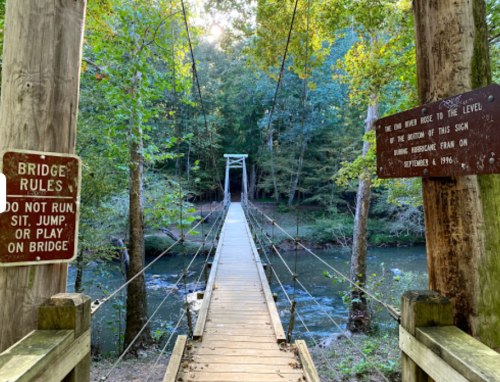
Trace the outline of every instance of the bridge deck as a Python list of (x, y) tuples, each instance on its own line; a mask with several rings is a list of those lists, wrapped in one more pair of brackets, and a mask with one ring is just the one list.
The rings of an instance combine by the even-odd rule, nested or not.
[(203, 305), (195, 331), (195, 337), (200, 338), (188, 346), (187, 360), (181, 368), (176, 381), (205, 381), (281, 381), (298, 381), (305, 380), (303, 370), (295, 368), (298, 363), (295, 353), (279, 343), (284, 341), (283, 329), (261, 264), (252, 239), (241, 205), (234, 202), (230, 207), (222, 233), (219, 246), (205, 294)]

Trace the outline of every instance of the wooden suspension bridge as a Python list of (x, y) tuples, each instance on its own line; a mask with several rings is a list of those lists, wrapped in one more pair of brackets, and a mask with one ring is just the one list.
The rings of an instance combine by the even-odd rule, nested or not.
[[(162, 382), (224, 382), (235, 381), (256, 382), (299, 381), (316, 382), (321, 381), (304, 340), (287, 341), (260, 255), (254, 241), (256, 229), (252, 222), (246, 190), (246, 178), (243, 177), (242, 203), (231, 203), (227, 175), (226, 180), (226, 195), (219, 214), (212, 227), (219, 226), (216, 249), (196, 325), (190, 337), (183, 335), (178, 336)], [(462, 331), (453, 325), (453, 314), (450, 301), (437, 293), (429, 291), (409, 291), (402, 296), (401, 311), (393, 310), (392, 314), (400, 323), (399, 337), (402, 354), (402, 382), (422, 382), (431, 379), (437, 382), (500, 382), (500, 354)], [(126, 283), (110, 296), (92, 305), (89, 297), (81, 294), (59, 294), (40, 306), (38, 313), (38, 328), (0, 354), (0, 382), (90, 382), (90, 339), (92, 315), (128, 284)], [(122, 355), (101, 381), (109, 380), (115, 367), (126, 353), (126, 348)], [(245, 169), (245, 156), (241, 155), (237, 157), (238, 167)], [(226, 175), (235, 162), (228, 155)], [(151, 374), (147, 377), (137, 376), (142, 381), (150, 381)], [(390, 380), (377, 369), (382, 380)], [(300, 286), (318, 303), (299, 281)], [(177, 326), (164, 348), (176, 332)], [(150, 319), (161, 309), (160, 305)], [(184, 273), (191, 267), (193, 259)]]
[(295, 348), (285, 344), (285, 335), (264, 270), (241, 205), (241, 203), (231, 204), (221, 235), (220, 242), (214, 259), (210, 276), (204, 296), (202, 306), (194, 332), (194, 339), (186, 346), (187, 337), (183, 336), (178, 338), (172, 359), (168, 368), (166, 381), (302, 381), (320, 381), (304, 342), (299, 340)]

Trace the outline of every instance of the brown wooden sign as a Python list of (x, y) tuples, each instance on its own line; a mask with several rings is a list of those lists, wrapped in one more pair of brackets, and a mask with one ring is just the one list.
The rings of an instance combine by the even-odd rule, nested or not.
[(495, 84), (489, 86), (384, 118), (377, 121), (376, 126), (377, 156), (378, 177), (383, 178), (434, 177), (441, 177), (500, 173), (500, 86)]
[(78, 239), (79, 205), (81, 180), (81, 163), (78, 156), (28, 151), (9, 150), (0, 152), (0, 170), (7, 178), (7, 200), (5, 212), (0, 213), (0, 266), (11, 266), (65, 262), (72, 261), (76, 255)]

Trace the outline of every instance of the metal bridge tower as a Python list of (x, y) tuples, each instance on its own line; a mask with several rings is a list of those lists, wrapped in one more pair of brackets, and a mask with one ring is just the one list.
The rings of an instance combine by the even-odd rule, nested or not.
[(245, 154), (226, 154), (223, 156), (227, 159), (226, 164), (225, 182), (224, 197), (224, 205), (227, 205), (231, 200), (229, 176), (231, 168), (242, 168), (243, 173), (242, 186), (242, 203), (246, 204), (248, 201), (248, 187), (246, 165), (245, 159), (249, 156)]

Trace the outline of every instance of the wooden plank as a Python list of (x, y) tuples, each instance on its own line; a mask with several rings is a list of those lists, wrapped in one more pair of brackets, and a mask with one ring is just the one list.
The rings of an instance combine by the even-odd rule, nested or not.
[[(212, 265), (210, 274), (209, 279), (206, 286), (204, 298), (199, 312), (198, 317), (195, 328), (193, 334), (193, 339), (201, 339), (203, 335), (205, 325), (211, 300), (212, 293), (214, 288), (215, 278), (217, 272), (217, 268), (221, 255), (221, 246), (218, 246), (216, 252)], [(225, 236), (225, 232), (227, 225), (227, 221), (225, 221), (221, 233), (220, 237), (220, 241), (223, 241)]]
[(212, 297), (212, 301), (217, 302), (222, 302), (226, 301), (228, 303), (236, 304), (240, 302), (243, 303), (247, 302), (250, 303), (259, 303), (265, 306), (264, 296), (263, 293), (258, 293), (260, 294), (250, 295), (252, 296), (244, 295), (218, 294)]
[(182, 361), (184, 352), (187, 342), (187, 336), (183, 335), (178, 336), (175, 344), (174, 349), (170, 358), (166, 373), (164, 377), (163, 382), (176, 382)]
[(266, 343), (253, 342), (231, 341), (211, 340), (209, 344), (205, 340), (202, 344), (202, 342), (193, 342), (193, 348), (201, 347), (201, 346), (205, 347), (207, 346), (214, 347), (218, 349), (224, 348), (229, 349), (237, 349), (241, 348), (250, 349), (259, 349), (270, 350), (278, 348), (274, 341)]
[(200, 354), (196, 355), (193, 355), (195, 362), (202, 363), (207, 363), (211, 365), (218, 363), (229, 364), (248, 364), (271, 365), (287, 365), (295, 360), (295, 356), (293, 354), (286, 356), (276, 356), (261, 357), (249, 356), (227, 355), (217, 355), (215, 354), (211, 355)]
[(468, 380), (472, 382), (500, 382), (500, 354), (454, 326), (443, 326), (441, 327), (433, 327), (417, 328), (417, 334), (416, 338), (442, 358), (447, 363), (461, 374)]
[(296, 369), (289, 365), (273, 365), (251, 364), (250, 365), (244, 364), (209, 364), (192, 362), (189, 366), (189, 370), (193, 372), (218, 373), (240, 373), (263, 374), (272, 374), (277, 372), (291, 374), (296, 374), (302, 378), (303, 373), (301, 369)]
[(426, 346), (424, 345), (401, 326), (400, 326), (399, 330), (400, 346), (401, 350), (430, 377), (436, 382), (465, 382), (468, 380)]
[(191, 350), (191, 354), (210, 355), (225, 355), (248, 356), (262, 357), (273, 356), (278, 356), (288, 353), (278, 350), (277, 348), (273, 349), (259, 349), (237, 348), (231, 349), (225, 348), (221, 348), (213, 346), (210, 347), (206, 346), (202, 346)]
[(273, 329), (258, 329), (252, 328), (248, 329), (240, 328), (205, 328), (205, 334), (218, 334), (231, 336), (236, 335), (246, 335), (254, 337), (268, 336), (272, 336), (274, 333)]
[(63, 353), (74, 340), (74, 330), (51, 330), (49, 331), (33, 331), (21, 340), (0, 355), (0, 381), (14, 381), (18, 382), (25, 381), (30, 381), (45, 370), (59, 355)]
[(207, 322), (207, 325), (205, 326), (205, 330), (216, 329), (223, 329), (227, 330), (232, 329), (241, 329), (258, 330), (262, 330), (266, 329), (269, 330), (273, 330), (273, 328), (269, 325), (250, 325), (243, 323), (238, 323), (220, 324), (222, 323), (212, 324), (211, 322)]
[[(62, 352), (54, 361), (52, 361), (44, 371), (34, 379), (26, 379), (26, 381), (35, 382), (72, 381), (78, 382), (90, 380), (90, 357), (91, 331), (89, 330), (85, 333), (84, 333), (67, 347)], [(80, 366), (80, 369), (74, 370), (76, 366)], [(83, 360), (85, 365), (81, 365)], [(24, 379), (19, 381), (19, 382), (24, 381)], [(68, 375), (67, 379), (64, 378)]]
[(213, 334), (204, 334), (204, 341), (206, 340), (208, 344), (211, 341), (224, 341), (245, 342), (275, 342), (275, 337), (273, 336), (258, 337), (246, 336), (233, 336)]
[(302, 340), (296, 340), (295, 343), (297, 347), (300, 359), (307, 382), (320, 382), (320, 379), (317, 373), (317, 371), (313, 361), (308, 350), (306, 343)]
[[(252, 239), (251, 244), (258, 271), (264, 291), (264, 295), (266, 300), (270, 315), (273, 327), (274, 327), (277, 343), (286, 342), (286, 337), (283, 328), (281, 320), (278, 312), (269, 286), (268, 281), (261, 263), (259, 254), (254, 243)], [(244, 218), (245, 226), (248, 234), (251, 238), (251, 232), (247, 221), (245, 216)]]
[(266, 325), (271, 325), (269, 317), (242, 317), (239, 319), (232, 317), (228, 317), (225, 315), (217, 318), (215, 317), (207, 319), (207, 323), (227, 324), (244, 325), (257, 325), (262, 326)]
[(216, 301), (212, 301), (212, 305), (210, 309), (213, 313), (218, 311), (222, 313), (230, 311), (244, 312), (253, 313), (260, 314), (258, 313), (268, 314), (267, 306), (261, 305), (250, 305), (240, 304), (239, 306), (235, 304), (231, 305), (222, 305)]
[(228, 310), (224, 311), (217, 310), (215, 311), (209, 311), (210, 317), (215, 316), (215, 317), (219, 316), (230, 315), (230, 316), (235, 318), (236, 319), (241, 318), (245, 319), (249, 317), (263, 318), (269, 321), (270, 320), (269, 315), (266, 311), (266, 313), (254, 312), (251, 311), (247, 312), (239, 310), (231, 310), (233, 311)]
[(298, 381), (302, 380), (302, 374), (282, 374), (278, 372), (266, 374), (262, 373), (210, 373), (190, 372), (181, 374), (184, 381), (214, 382), (244, 381), (245, 382), (277, 382)]
[[(401, 301), (401, 326), (413, 336), (416, 336), (417, 327), (438, 326), (445, 326), (453, 324), (453, 317), (452, 308), (449, 300), (435, 292), (429, 291), (408, 291), (403, 294)], [(402, 373), (402, 380), (406, 382), (428, 382), (428, 375), (406, 354), (402, 353), (401, 357)]]

